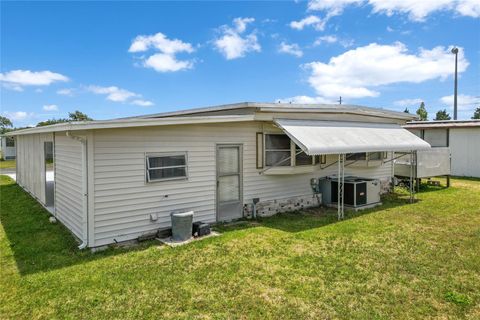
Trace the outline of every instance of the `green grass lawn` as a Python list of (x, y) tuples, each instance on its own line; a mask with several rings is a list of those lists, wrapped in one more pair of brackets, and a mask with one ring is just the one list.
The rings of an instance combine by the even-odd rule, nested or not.
[(0, 163), (0, 169), (9, 169), (13, 168), (13, 170), (16, 166), (16, 161), (14, 160), (1, 160)]
[(416, 204), (407, 204), (405, 192), (389, 196), (383, 207), (356, 214), (348, 213), (345, 221), (337, 222), (333, 211), (321, 210), (282, 215), (233, 226), (220, 228), (222, 235), (175, 248), (161, 246), (153, 240), (130, 249), (114, 248), (94, 254), (89, 251), (78, 251), (74, 240), (62, 226), (50, 224), (45, 210), (9, 179), (1, 176), (0, 274), (0, 319), (99, 319), (126, 318), (143, 319), (226, 319), (268, 318), (275, 319), (393, 319), (454, 319), (480, 319), (480, 181), (453, 179), (451, 189), (424, 188)]

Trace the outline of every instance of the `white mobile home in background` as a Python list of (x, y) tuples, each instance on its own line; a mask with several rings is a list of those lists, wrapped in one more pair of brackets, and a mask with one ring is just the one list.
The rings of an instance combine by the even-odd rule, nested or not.
[[(66, 123), (11, 132), (17, 138), (17, 182), (48, 208), (48, 199), (52, 199), (50, 211), (82, 241), (82, 246), (94, 247), (136, 238), (170, 227), (170, 212), (179, 210), (195, 211), (194, 220), (208, 222), (226, 221), (243, 217), (251, 214), (253, 200), (257, 198), (261, 206), (258, 215), (271, 215), (277, 212), (319, 205), (322, 199), (312, 190), (311, 179), (337, 174), (339, 154), (350, 154), (353, 160), (344, 161), (345, 175), (378, 179), (386, 191), (392, 178), (392, 152), (428, 149), (429, 144), (400, 127), (415, 117), (401, 112), (346, 105), (309, 105), (250, 103), (228, 105), (114, 120)], [(53, 146), (54, 187), (49, 191), (45, 156)]]
[(447, 121), (419, 121), (411, 122), (403, 127), (407, 129), (430, 144), (433, 148), (440, 147), (449, 147), (451, 155), (451, 175), (457, 176), (476, 177), (480, 177), (480, 120), (449, 120)]
[(14, 137), (4, 136), (6, 135), (0, 135), (0, 159), (3, 160), (8, 160), (15, 159), (16, 155), (16, 152), (15, 141)]

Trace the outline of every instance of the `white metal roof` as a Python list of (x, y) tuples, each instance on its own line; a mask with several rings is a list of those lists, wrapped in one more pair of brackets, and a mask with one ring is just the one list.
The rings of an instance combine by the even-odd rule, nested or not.
[(139, 118), (156, 118), (178, 116), (192, 116), (198, 114), (203, 114), (214, 113), (228, 110), (232, 111), (246, 109), (254, 109), (261, 112), (268, 112), (303, 113), (307, 112), (312, 113), (345, 113), (366, 115), (389, 118), (395, 118), (405, 120), (412, 120), (417, 119), (417, 115), (385, 109), (355, 105), (339, 104), (315, 104), (293, 103), (275, 103), (253, 102), (242, 102), (238, 103), (228, 104), (197, 108), (187, 109), (133, 117), (129, 117), (124, 119)]
[(325, 121), (313, 120), (296, 120), (278, 119), (274, 121), (289, 137), (309, 155), (350, 153), (363, 152), (396, 151), (426, 150), (430, 148), (429, 144), (400, 126), (395, 124), (352, 122)]
[(436, 120), (432, 121), (417, 121), (409, 122), (403, 127), (410, 129), (417, 129), (438, 128), (469, 128), (476, 127), (476, 128), (480, 127), (480, 120), (449, 120), (439, 121)]
[(231, 115), (229, 116), (213, 116), (191, 117), (180, 117), (158, 118), (146, 119), (136, 118), (128, 119), (108, 120), (86, 121), (61, 123), (52, 125), (30, 128), (6, 133), (7, 136), (11, 136), (38, 133), (85, 130), (98, 129), (123, 128), (157, 126), (191, 124), (201, 124), (225, 122), (231, 122), (254, 121), (254, 115)]
[[(74, 130), (83, 130), (113, 128), (138, 127), (185, 124), (212, 123), (219, 123), (241, 121), (266, 121), (260, 114), (266, 114), (275, 115), (275, 113), (303, 114), (307, 113), (316, 114), (346, 114), (359, 115), (390, 119), (397, 119), (403, 122), (416, 118), (416, 116), (404, 113), (382, 109), (351, 105), (316, 104), (264, 103), (245, 102), (235, 104), (185, 110), (149, 115), (109, 120), (104, 120), (73, 122), (64, 123), (15, 131), (7, 134), (12, 136), (16, 135)], [(232, 113), (224, 113), (232, 110), (236, 111)]]

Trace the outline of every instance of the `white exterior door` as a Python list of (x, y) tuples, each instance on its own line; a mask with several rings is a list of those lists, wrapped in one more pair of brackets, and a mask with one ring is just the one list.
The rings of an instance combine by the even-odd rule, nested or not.
[(234, 219), (243, 218), (242, 182), (242, 145), (217, 145), (217, 197), (217, 221), (229, 221)]

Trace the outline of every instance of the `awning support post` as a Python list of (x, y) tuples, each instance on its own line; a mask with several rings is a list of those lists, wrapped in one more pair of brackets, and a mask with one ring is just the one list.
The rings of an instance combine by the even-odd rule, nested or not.
[[(390, 192), (394, 193), (395, 183), (395, 172), (394, 165), (395, 153), (393, 150), (391, 153), (391, 157), (392, 159), (388, 161), (391, 161), (391, 181)], [(385, 161), (384, 163), (386, 163)]]
[[(409, 187), (410, 199), (410, 203), (413, 203), (414, 201), (414, 170), (415, 172), (414, 163), (414, 150), (410, 151), (410, 174)], [(416, 167), (416, 162), (415, 165)]]
[(338, 157), (338, 179), (337, 202), (337, 214), (338, 220), (342, 220), (344, 217), (344, 180), (345, 158), (345, 154), (339, 154)]

